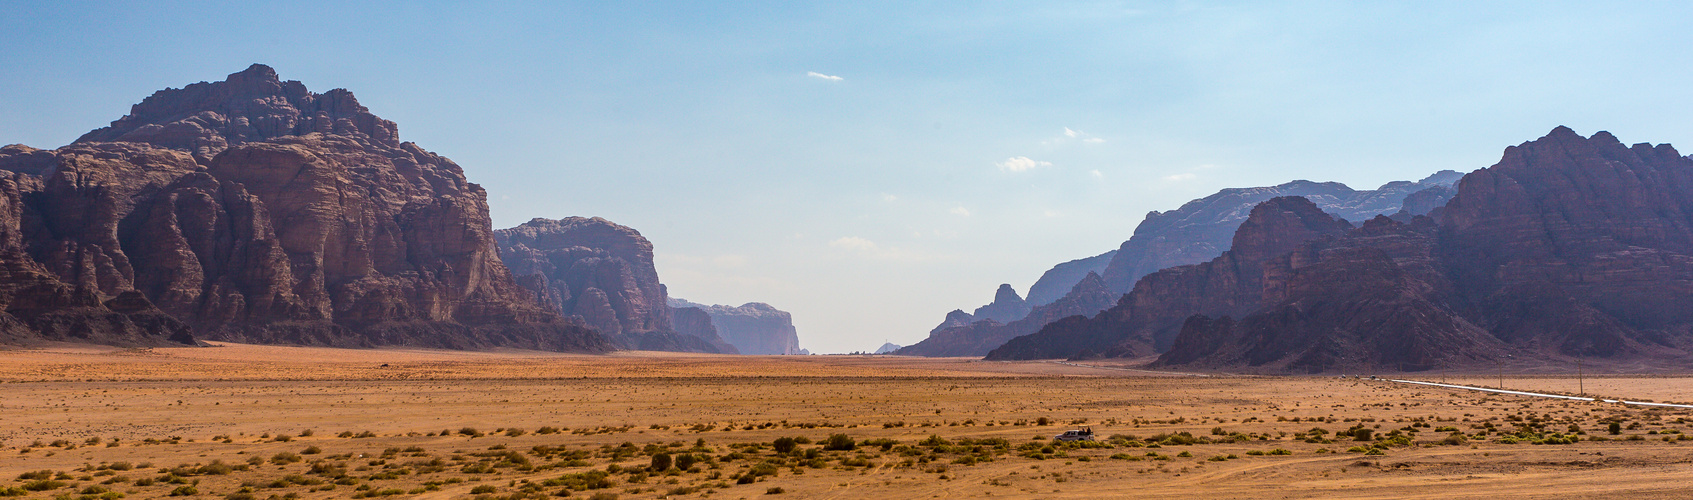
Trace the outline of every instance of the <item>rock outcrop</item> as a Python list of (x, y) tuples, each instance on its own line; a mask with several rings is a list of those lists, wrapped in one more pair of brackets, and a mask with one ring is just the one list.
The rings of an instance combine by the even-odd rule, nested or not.
[[(1269, 238), (1254, 220), (1242, 225), (1232, 251), (1206, 264), (1168, 269), (1144, 278), (1121, 304), (1092, 318), (1071, 318), (1012, 341), (989, 355), (989, 359), (1145, 355), (1162, 352), (1155, 365), (1300, 372), (1368, 369), (1415, 370), (1476, 363), (1506, 355), (1550, 361), (1577, 357), (1685, 361), (1693, 345), (1693, 161), (1667, 145), (1624, 145), (1606, 132), (1584, 138), (1561, 126), (1543, 138), (1507, 149), (1499, 163), (1465, 176), (1448, 202), (1429, 217), (1376, 218), (1341, 234), (1292, 230)], [(1284, 244), (1303, 238), (1290, 252)]]
[(537, 218), (516, 227), (494, 231), (503, 261), (518, 278), (519, 284), (530, 290), (545, 308), (563, 315), (577, 317), (618, 344), (630, 349), (714, 353), (733, 352), (733, 347), (725, 345), (708, 320), (705, 325), (690, 324), (692, 335), (680, 334), (673, 326), (674, 314), (669, 306), (666, 288), (660, 283), (653, 260), (653, 245), (636, 230), (599, 218), (568, 217), (556, 220)]
[(670, 307), (673, 326), (678, 334), (693, 336), (705, 341), (713, 347), (716, 353), (725, 354), (740, 354), (739, 350), (721, 337), (712, 321), (711, 316), (703, 310), (695, 307)]
[[(976, 320), (957, 311), (948, 317), (948, 321), (931, 332), (929, 337), (918, 343), (900, 349), (894, 354), (936, 357), (981, 357), (1011, 339), (1036, 332), (1048, 324), (1066, 317), (1090, 315), (1106, 308), (1115, 302), (1116, 296), (1106, 289), (1102, 278), (1097, 273), (1089, 273), (1058, 301), (1033, 308), (1027, 315), (1015, 321), (1004, 323), (991, 319)], [(969, 323), (957, 324), (964, 319), (972, 319)]]
[(888, 354), (893, 353), (903, 346), (891, 343), (885, 343), (872, 354)]
[(697, 308), (708, 314), (721, 337), (736, 348), (741, 354), (758, 355), (794, 355), (806, 353), (798, 345), (797, 332), (792, 322), (790, 314), (764, 303), (752, 302), (738, 307), (722, 305), (703, 305), (672, 297), (668, 304), (673, 308)]
[(988, 359), (1033, 359), (1077, 357), (1086, 350), (1111, 356), (1142, 356), (1167, 350), (1185, 321), (1191, 315), (1238, 315), (1256, 308), (1265, 292), (1264, 264), (1292, 250), (1308, 240), (1342, 234), (1352, 227), (1345, 221), (1334, 218), (1303, 197), (1278, 197), (1257, 205), (1237, 231), (1229, 251), (1206, 263), (1170, 268), (1145, 277), (1113, 307), (1095, 317), (1101, 325), (1088, 328), (1085, 323), (1058, 325), (1013, 339), (986, 355)]
[(993, 301), (989, 304), (978, 308), (973, 312), (972, 317), (981, 320), (991, 320), (1001, 322), (1007, 322), (1022, 318), (1030, 312), (1030, 305), (1008, 284), (1001, 284), (997, 290)]
[[(1129, 292), (1143, 276), (1165, 268), (1200, 263), (1218, 256), (1229, 248), (1234, 234), (1257, 204), (1281, 196), (1299, 196), (1310, 200), (1327, 213), (1351, 221), (1363, 221), (1381, 214), (1404, 218), (1426, 214), (1451, 196), (1450, 186), (1463, 175), (1446, 169), (1417, 182), (1401, 181), (1390, 182), (1374, 190), (1358, 191), (1336, 182), (1295, 181), (1270, 187), (1226, 189), (1210, 196), (1189, 202), (1176, 210), (1150, 213), (1121, 248), (1100, 255), (1059, 264), (1045, 273), (1031, 288), (1027, 302), (1032, 307), (1055, 302), (1091, 272), (1101, 274), (1113, 298), (1097, 309), (1072, 313), (1092, 316), (1115, 302), (1115, 297)], [(947, 349), (948, 352), (973, 352), (977, 349)], [(1002, 325), (1019, 319), (996, 318)], [(1041, 324), (1020, 334), (1033, 333)], [(950, 316), (946, 324), (957, 326)]]
[[(8, 288), (35, 280), (34, 265), (59, 284), (24, 287), (37, 292), (56, 286), (67, 294), (14, 292), (7, 307), (38, 318), (75, 310), (98, 316), (109, 311), (155, 327), (150, 337), (182, 337), (175, 325), (186, 325), (200, 338), (252, 342), (342, 346), (407, 345), (449, 348), (511, 347), (596, 352), (612, 347), (589, 328), (542, 309), (515, 281), (494, 250), (485, 191), (468, 181), (456, 163), (399, 140), (394, 123), (375, 117), (344, 89), (312, 94), (299, 82), (282, 82), (268, 66), (256, 65), (223, 81), (159, 91), (134, 107), (130, 114), (50, 154), (18, 146), (0, 149), (0, 165), (11, 171), (18, 198), (20, 246), (28, 259), (6, 259), (17, 270), (6, 278)], [(36, 327), (36, 337), (55, 338), (49, 329)]]

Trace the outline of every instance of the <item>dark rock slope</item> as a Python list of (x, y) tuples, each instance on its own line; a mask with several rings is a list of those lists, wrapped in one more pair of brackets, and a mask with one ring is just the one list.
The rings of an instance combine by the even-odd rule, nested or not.
[(899, 349), (893, 354), (938, 357), (952, 357), (956, 356), (977, 357), (982, 356), (1011, 339), (1038, 331), (1047, 324), (1069, 316), (1089, 315), (1111, 306), (1117, 296), (1108, 291), (1098, 273), (1089, 273), (1065, 295), (1055, 302), (1035, 307), (1025, 316), (1009, 323), (1002, 323), (993, 319), (976, 319), (959, 311), (949, 314), (948, 321), (933, 330), (928, 338), (916, 344)]
[(791, 355), (804, 354), (798, 344), (797, 332), (792, 322), (790, 314), (764, 303), (752, 302), (738, 307), (722, 305), (703, 305), (672, 297), (669, 302), (671, 308), (696, 308), (708, 314), (721, 337), (736, 348), (741, 354), (760, 355)]
[(676, 334), (664, 286), (660, 282), (654, 265), (652, 244), (636, 230), (599, 218), (571, 217), (557, 220), (537, 218), (516, 227), (494, 231), (503, 261), (518, 278), (518, 283), (530, 290), (547, 309), (563, 315), (579, 317), (590, 326), (627, 348), (646, 350), (720, 352), (709, 341), (717, 336), (703, 337)]
[[(1342, 235), (1312, 235), (1291, 251), (1264, 260), (1230, 284), (1211, 279), (1160, 290), (1153, 288), (1173, 275), (1215, 270), (1228, 254), (1205, 265), (1165, 270), (1145, 278), (1123, 303), (1093, 318), (1075, 319), (1009, 342), (989, 358), (1016, 359), (1102, 355), (1133, 356), (1163, 351), (1157, 365), (1241, 368), (1281, 371), (1376, 369), (1423, 369), (1511, 355), (1547, 359), (1582, 357), (1685, 360), (1693, 340), (1693, 162), (1667, 145), (1624, 145), (1606, 132), (1584, 138), (1561, 126), (1546, 137), (1508, 149), (1498, 164), (1463, 177), (1450, 201), (1430, 216), (1402, 222), (1380, 217)], [(1233, 254), (1246, 249), (1238, 236)], [(1176, 330), (1167, 347), (1160, 339)], [(1271, 244), (1258, 253), (1276, 254)], [(1178, 307), (1146, 307), (1175, 302)]]
[(337, 346), (408, 345), (451, 348), (502, 346), (596, 352), (612, 347), (591, 329), (543, 309), (514, 280), (495, 252), (485, 193), (453, 162), (398, 139), (395, 123), (374, 116), (344, 89), (312, 94), (300, 82), (280, 81), (269, 67), (256, 65), (223, 81), (158, 91), (110, 126), (90, 132), (71, 145), (48, 152), (14, 145), (0, 150), (0, 164), (10, 175), (3, 188), (10, 215), (3, 223), (10, 244), (1, 281), (7, 313), (0, 325), (23, 324), (9, 335), (27, 340), (73, 338), (112, 343), (157, 343), (159, 339), (189, 340), (185, 324), (198, 338)]
[[(1402, 181), (1390, 182), (1374, 190), (1355, 190), (1336, 182), (1295, 181), (1275, 186), (1226, 189), (1207, 197), (1191, 201), (1176, 210), (1150, 213), (1119, 249), (1100, 255), (1059, 264), (1045, 273), (1031, 288), (1027, 302), (1032, 307), (1056, 302), (1091, 272), (1100, 274), (1113, 299), (1102, 303), (1084, 298), (1070, 302), (1100, 303), (1099, 308), (1090, 310), (1071, 310), (1072, 314), (1092, 315), (1115, 303), (1115, 297), (1127, 293), (1141, 277), (1161, 269), (1203, 262), (1216, 257), (1229, 248), (1234, 234), (1257, 204), (1280, 196), (1299, 196), (1310, 200), (1327, 213), (1354, 222), (1382, 215), (1408, 217), (1426, 214), (1451, 196), (1450, 185), (1463, 175), (1450, 170), (1438, 172), (1418, 182)], [(1038, 330), (1044, 323), (1009, 336), (1002, 332), (987, 336), (981, 331), (961, 336), (953, 333), (945, 338), (1009, 338)], [(961, 323), (950, 316), (943, 325), (962, 326), (984, 317)], [(980, 349), (945, 349), (949, 352), (987, 352)], [(1014, 323), (1020, 317), (1010, 319), (994, 318), (1001, 323)], [(938, 327), (931, 335), (945, 328)]]

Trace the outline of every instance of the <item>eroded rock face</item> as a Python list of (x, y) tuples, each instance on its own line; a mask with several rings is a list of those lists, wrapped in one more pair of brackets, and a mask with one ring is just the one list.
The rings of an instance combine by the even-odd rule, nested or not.
[(1030, 307), (1009, 284), (1002, 284), (996, 291), (995, 298), (990, 304), (977, 308), (972, 316), (979, 320), (984, 319), (1005, 322), (1013, 321), (1021, 318), (1029, 313)]
[(805, 353), (798, 345), (797, 331), (792, 323), (790, 314), (764, 303), (752, 302), (741, 306), (711, 305), (696, 304), (682, 299), (672, 298), (669, 305), (673, 308), (697, 308), (707, 313), (723, 339), (738, 349), (741, 354), (762, 355), (796, 355)]
[(1007, 324), (990, 319), (975, 320), (965, 324), (955, 324), (964, 319), (972, 319), (968, 315), (956, 318), (950, 314), (947, 322), (930, 333), (929, 337), (919, 343), (899, 349), (894, 354), (935, 357), (977, 357), (985, 355), (1013, 338), (1034, 333), (1050, 323), (1069, 317), (1091, 315), (1111, 306), (1117, 296), (1106, 289), (1103, 279), (1097, 273), (1089, 273), (1066, 294), (1055, 302), (1035, 307), (1023, 317)]
[(715, 346), (723, 342), (715, 332), (696, 327), (693, 335), (679, 335), (673, 324), (673, 312), (667, 304), (667, 292), (659, 280), (653, 261), (653, 245), (636, 230), (599, 218), (568, 217), (556, 220), (537, 218), (516, 227), (495, 231), (503, 260), (523, 285), (536, 295), (543, 306), (560, 314), (582, 318), (590, 326), (630, 349), (719, 353), (725, 350)]
[(87, 298), (75, 303), (107, 304), (124, 297), (113, 310), (148, 311), (145, 302), (209, 339), (344, 346), (407, 345), (452, 348), (501, 346), (598, 352), (611, 346), (588, 328), (538, 307), (497, 257), (484, 193), (451, 161), (399, 140), (393, 123), (373, 116), (344, 89), (316, 95), (297, 82), (280, 82), (268, 67), (255, 65), (225, 81), (159, 91), (116, 122), (56, 151), (38, 180), (25, 173), (41, 162), (39, 152), (12, 147), (0, 152), (0, 164), (17, 165), (14, 184), (19, 187), (21, 249), (54, 279)]
[[(1512, 356), (1552, 361), (1586, 358), (1685, 360), (1693, 346), (1693, 194), (1693, 162), (1667, 145), (1624, 145), (1606, 132), (1584, 138), (1561, 126), (1546, 137), (1507, 149), (1499, 164), (1464, 176), (1450, 202), (1433, 211), (1434, 217), (1411, 217), (1407, 223), (1381, 216), (1341, 235), (1309, 235), (1290, 252), (1283, 245), (1298, 238), (1295, 223), (1242, 224), (1232, 251), (1206, 264), (1162, 270), (1142, 280), (1123, 303), (1093, 318), (1064, 320), (1036, 334), (1015, 339), (989, 356), (1009, 359), (1097, 354), (1131, 356), (1164, 350), (1157, 365), (1292, 371), (1380, 369), (1418, 370)], [(1160, 336), (1177, 330), (1166, 350)], [(1295, 230), (1273, 235), (1266, 227)]]
[[(1374, 190), (1355, 190), (1340, 183), (1328, 182), (1295, 181), (1275, 186), (1227, 189), (1210, 196), (1189, 202), (1175, 210), (1150, 213), (1121, 248), (1100, 255), (1059, 264), (1048, 271), (1031, 287), (1027, 302), (1032, 307), (1056, 302), (1089, 272), (1101, 274), (1113, 296), (1128, 293), (1141, 278), (1161, 269), (1200, 263), (1216, 257), (1230, 248), (1236, 231), (1259, 203), (1281, 196), (1297, 196), (1306, 198), (1329, 214), (1355, 222), (1381, 215), (1391, 215), (1405, 218), (1426, 214), (1451, 196), (1450, 186), (1463, 175), (1446, 169), (1417, 182), (1397, 181), (1388, 183)], [(1108, 307), (1108, 303), (1095, 310), (1073, 312), (1090, 316)], [(1000, 323), (1014, 322), (1020, 318), (997, 318)]]
[(1267, 261), (1293, 250), (1307, 240), (1340, 235), (1352, 227), (1347, 222), (1331, 217), (1310, 201), (1300, 197), (1278, 197), (1257, 205), (1237, 231), (1230, 251), (1206, 263), (1167, 269), (1143, 278), (1118, 304), (1095, 317), (1096, 326), (1086, 321), (1074, 321), (1013, 339), (986, 355), (988, 359), (1027, 359), (1070, 358), (1080, 355), (1135, 356), (1148, 355), (1168, 349), (1186, 319), (1194, 314), (1219, 315), (1239, 315), (1257, 307), (1265, 291), (1263, 267)]
[(721, 337), (712, 321), (711, 316), (705, 311), (695, 307), (670, 308), (673, 326), (678, 334), (688, 335), (702, 339), (715, 348), (717, 353), (728, 354), (740, 354), (739, 350)]

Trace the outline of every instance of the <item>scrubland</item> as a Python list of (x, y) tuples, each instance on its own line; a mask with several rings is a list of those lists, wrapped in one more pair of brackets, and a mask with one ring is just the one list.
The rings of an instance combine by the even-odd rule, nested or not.
[[(750, 357), (646, 353), (587, 356), (529, 352), (455, 352), (399, 349), (351, 350), (225, 344), (219, 347), (133, 350), (68, 345), (0, 352), (0, 496), (84, 498), (622, 498), (1088, 498), (1145, 496), (1260, 498), (1689, 497), (1693, 489), (1693, 413), (1689, 411), (1503, 396), (1334, 377), (1262, 377), (1154, 373), (1052, 363), (838, 356)], [(1693, 377), (1608, 375), (1577, 382), (1561, 375), (1505, 375), (1508, 388), (1685, 402), (1693, 397)], [(1491, 386), (1500, 383), (1496, 374), (1420, 374), (1412, 377)], [(1083, 426), (1094, 430), (1097, 443), (1058, 443), (1051, 436)]]

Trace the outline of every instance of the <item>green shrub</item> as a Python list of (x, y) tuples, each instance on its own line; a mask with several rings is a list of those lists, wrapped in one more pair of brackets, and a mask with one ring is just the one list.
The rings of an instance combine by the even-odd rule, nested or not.
[(856, 449), (856, 443), (854, 439), (845, 434), (833, 434), (824, 442), (823, 449), (827, 451), (846, 451)]
[(470, 492), (472, 494), (485, 494), (494, 493), (499, 490), (495, 486), (489, 485), (481, 485), (473, 488)]
[(776, 438), (772, 443), (773, 449), (778, 453), (786, 454), (794, 450), (797, 446), (797, 441), (793, 438), (787, 437)]
[(193, 485), (184, 485), (186, 486), (181, 486), (171, 491), (169, 496), (189, 496), (198, 495), (199, 491)]
[(664, 453), (657, 453), (652, 456), (650, 465), (650, 469), (655, 472), (661, 472), (671, 468), (673, 461), (671, 455)]

